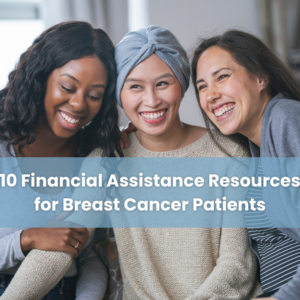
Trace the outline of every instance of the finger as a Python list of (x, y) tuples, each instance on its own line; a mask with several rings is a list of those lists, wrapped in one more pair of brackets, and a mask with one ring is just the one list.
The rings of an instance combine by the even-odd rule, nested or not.
[(120, 143), (124, 143), (128, 140), (127, 136), (127, 132), (126, 131), (122, 131), (121, 134), (121, 139)]
[(84, 248), (84, 244), (83, 246), (80, 242), (77, 249), (78, 254), (79, 256)]
[(79, 233), (80, 232), (74, 231), (72, 234), (73, 239), (75, 239), (81, 243), (84, 244), (88, 241), (89, 237), (88, 235)]
[(75, 259), (77, 258), (79, 254), (77, 250), (77, 249), (74, 248), (74, 246), (68, 245), (66, 245), (65, 249), (63, 251), (69, 254), (70, 256), (71, 254), (71, 257)]
[(84, 244), (83, 244), (77, 240), (76, 239), (72, 239), (71, 241), (70, 239), (70, 243), (69, 245), (73, 247), (78, 253), (79, 254), (80, 254), (84, 247), (85, 242)]
[(124, 149), (124, 144), (122, 140), (120, 140), (120, 148), (123, 149)]
[(88, 228), (82, 227), (75, 227), (71, 229), (75, 230), (76, 232), (80, 232), (79, 233), (84, 235), (88, 235), (89, 233), (87, 229)]
[(134, 124), (130, 122), (125, 130), (124, 130), (127, 134), (133, 132), (137, 131), (137, 130), (136, 126), (132, 125)]
[[(69, 246), (70, 246), (77, 251), (77, 256), (81, 253), (84, 247), (84, 244), (81, 243), (75, 239), (74, 239), (70, 240), (68, 247)], [(73, 249), (72, 252), (73, 254)]]
[(121, 138), (120, 145), (123, 144), (123, 148), (122, 149), (125, 147), (126, 149), (129, 145), (129, 142), (127, 134), (128, 133), (124, 131), (122, 132), (121, 133)]

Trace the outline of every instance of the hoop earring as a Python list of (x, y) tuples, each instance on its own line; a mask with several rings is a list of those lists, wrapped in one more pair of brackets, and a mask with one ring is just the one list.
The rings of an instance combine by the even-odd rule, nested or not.
[(82, 129), (84, 129), (92, 123), (92, 120), (90, 121), (86, 124), (83, 126), (82, 125)]

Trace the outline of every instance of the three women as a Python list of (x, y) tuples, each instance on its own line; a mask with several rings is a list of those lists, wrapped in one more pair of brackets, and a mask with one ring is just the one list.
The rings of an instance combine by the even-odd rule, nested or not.
[[(118, 229), (116, 233), (125, 281), (125, 297), (142, 299), (155, 298), (193, 299), (234, 297), (238, 300), (248, 296), (253, 288), (255, 264), (247, 246), (247, 238), (243, 230), (224, 230), (220, 233), (202, 229), (196, 230), (191, 234), (183, 230), (158, 230), (154, 233), (150, 230)], [(131, 147), (124, 151), (125, 155), (134, 157), (145, 156), (225, 156), (222, 147), (231, 156), (247, 155), (243, 147), (215, 132), (212, 136), (217, 144), (212, 144), (204, 130), (181, 123), (178, 114), (179, 105), (187, 85), (185, 70), (186, 57), (180, 45), (171, 33), (156, 26), (127, 35), (118, 46), (122, 51), (116, 54), (119, 75), (118, 79), (117, 98), (128, 116), (137, 128), (138, 132), (130, 136)], [(193, 79), (202, 108), (222, 133), (228, 135), (239, 133), (247, 137), (255, 144), (260, 146), (263, 117), (272, 96), (279, 92), (288, 92), (292, 97), (296, 97), (297, 84), (284, 69), (278, 68), (283, 66), (271, 55), (271, 63), (276, 63), (278, 74), (261, 68), (265, 57), (261, 58), (259, 52), (264, 47), (259, 44), (256, 57), (250, 50), (252, 55), (243, 55), (244, 48), (254, 49), (256, 42), (248, 35), (237, 44), (236, 52), (234, 52), (234, 38), (244, 34), (236, 32), (227, 38), (229, 46), (220, 38), (211, 39), (207, 44), (201, 44), (195, 53), (193, 64)], [(167, 262), (172, 257), (176, 257), (176, 247), (171, 249), (167, 246), (176, 244), (176, 240), (190, 239), (193, 246), (206, 252), (205, 261), (191, 259), (184, 267), (179, 260), (177, 265), (169, 261), (168, 268), (174, 268), (173, 275), (166, 277), (167, 271), (156, 262)], [(189, 265), (203, 266), (209, 260), (218, 262), (205, 267), (206, 275), (202, 276), (202, 270), (196, 270), (193, 278), (188, 276), (181, 283), (176, 273), (180, 268), (183, 274), (188, 274)], [(147, 249), (164, 243), (166, 247), (160, 257), (156, 252), (140, 257)], [(286, 78), (291, 80), (290, 86), (280, 83), (277, 90), (274, 80), (281, 70)], [(243, 250), (237, 254), (226, 252), (230, 247), (225, 245), (232, 242)], [(216, 257), (212, 257), (205, 245), (221, 250)], [(237, 269), (244, 269), (245, 262), (252, 267), (246, 273), (237, 273)], [(138, 249), (131, 249), (126, 242), (129, 236), (138, 244), (131, 244)], [(241, 264), (230, 273), (228, 261)], [(223, 238), (202, 240), (206, 235), (223, 237)], [(171, 231), (174, 239), (167, 242), (165, 238)], [(153, 237), (150, 244), (144, 249), (149, 236)], [(198, 237), (201, 241), (198, 247), (194, 242)], [(236, 255), (233, 261), (228, 257), (232, 254)], [(205, 154), (207, 148), (215, 150)], [(95, 151), (92, 156), (102, 152)], [(134, 260), (140, 256), (139, 262)], [(150, 265), (158, 265), (154, 269)], [(124, 52), (123, 45), (128, 51)], [(137, 40), (140, 44), (136, 48)], [(277, 146), (273, 145), (274, 152)]]

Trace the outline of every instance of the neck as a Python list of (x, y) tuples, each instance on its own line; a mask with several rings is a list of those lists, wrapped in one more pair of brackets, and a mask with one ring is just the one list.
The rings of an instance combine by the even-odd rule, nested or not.
[(171, 151), (183, 147), (188, 137), (187, 131), (187, 127), (182, 123), (179, 118), (179, 113), (169, 130), (160, 135), (156, 136), (150, 135), (146, 133), (141, 131), (137, 131), (136, 135), (141, 145), (148, 150), (154, 152), (162, 152)]
[(256, 118), (252, 118), (249, 122), (249, 123), (245, 125), (245, 129), (241, 134), (245, 135), (249, 140), (255, 144), (260, 147), (261, 143), (261, 134), (263, 119), (265, 109), (268, 103), (271, 99), (271, 97), (270, 96), (266, 94), (261, 100), (263, 104), (261, 109), (259, 113)]
[[(62, 139), (53, 134), (53, 132), (42, 124), (36, 127), (39, 128), (35, 132), (35, 136), (36, 138), (34, 143), (27, 145), (23, 149), (24, 155), (27, 157), (73, 157), (76, 153), (77, 150), (76, 135), (75, 135), (70, 138)], [(18, 157), (18, 148), (19, 144), (15, 146), (15, 151)]]

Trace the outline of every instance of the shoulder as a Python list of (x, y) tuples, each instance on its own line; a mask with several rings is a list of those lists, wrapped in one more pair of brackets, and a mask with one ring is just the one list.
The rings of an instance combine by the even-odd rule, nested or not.
[(271, 153), (265, 153), (272, 156), (283, 156), (287, 157), (300, 155), (300, 117), (299, 119), (300, 111), (300, 102), (295, 100), (282, 98), (273, 98), (268, 104), (265, 111), (262, 128), (261, 151), (264, 152), (264, 150), (270, 149)]
[(288, 117), (290, 119), (299, 119), (300, 105), (300, 101), (295, 100), (291, 99), (280, 98), (271, 99), (267, 106), (265, 112), (267, 118), (272, 121), (273, 120), (277, 119), (278, 122), (280, 119)]
[(129, 146), (128, 148), (124, 149), (123, 150), (124, 157), (142, 157), (147, 156), (148, 152), (148, 150), (144, 149), (140, 144), (134, 132), (132, 132), (128, 134)]
[(187, 131), (197, 139), (201, 138), (203, 136), (207, 133), (207, 129), (206, 128), (193, 125), (187, 124), (184, 123), (184, 126), (189, 130)]
[[(212, 129), (214, 130), (211, 130), (213, 136), (217, 143), (229, 154), (234, 157), (247, 157), (251, 156), (250, 153), (249, 148), (236, 140), (230, 137), (224, 135), (216, 129)], [(222, 150), (218, 148), (221, 153), (225, 154), (221, 156), (228, 156)], [(218, 145), (214, 146), (217, 147), (217, 146)]]
[(86, 157), (102, 157), (102, 150), (101, 148), (97, 148), (93, 150), (92, 150), (88, 156)]
[(0, 141), (0, 157), (10, 157), (12, 156), (9, 152), (7, 148), (8, 143), (5, 141)]

